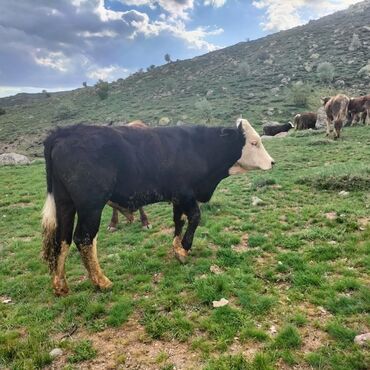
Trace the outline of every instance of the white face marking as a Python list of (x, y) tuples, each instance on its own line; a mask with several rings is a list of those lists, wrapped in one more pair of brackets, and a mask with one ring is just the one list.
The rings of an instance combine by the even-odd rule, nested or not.
[[(244, 170), (251, 170), (256, 169), (267, 170), (271, 169), (274, 161), (272, 157), (268, 153), (264, 147), (261, 140), (260, 136), (258, 134), (246, 119), (239, 119), (237, 122), (237, 126), (242, 125), (242, 129), (246, 138), (246, 142), (242, 150), (242, 155), (236, 164)], [(232, 168), (236, 167), (234, 165)]]

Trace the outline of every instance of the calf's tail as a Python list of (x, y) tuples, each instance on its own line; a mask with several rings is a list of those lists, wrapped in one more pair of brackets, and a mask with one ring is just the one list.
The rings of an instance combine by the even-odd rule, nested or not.
[(56, 205), (53, 193), (52, 184), (52, 161), (51, 157), (52, 147), (52, 141), (50, 138), (45, 140), (44, 145), (44, 153), (46, 168), (47, 192), (46, 200), (42, 212), (42, 225), (43, 247), (43, 258), (48, 264), (50, 270), (53, 271), (55, 267), (56, 261), (56, 250), (57, 246), (56, 239), (57, 222), (56, 209)]

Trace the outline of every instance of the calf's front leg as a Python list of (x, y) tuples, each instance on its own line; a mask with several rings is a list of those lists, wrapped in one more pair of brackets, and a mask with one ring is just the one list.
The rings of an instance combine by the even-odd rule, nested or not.
[[(185, 263), (190, 249), (191, 249), (193, 241), (195, 231), (199, 224), (201, 216), (200, 210), (198, 204), (195, 199), (191, 199), (180, 207), (178, 208), (174, 207), (175, 234), (175, 237), (173, 243), (175, 257), (182, 263)], [(187, 217), (188, 221), (188, 225), (184, 236), (181, 241), (181, 233), (184, 222), (181, 218), (183, 212)]]

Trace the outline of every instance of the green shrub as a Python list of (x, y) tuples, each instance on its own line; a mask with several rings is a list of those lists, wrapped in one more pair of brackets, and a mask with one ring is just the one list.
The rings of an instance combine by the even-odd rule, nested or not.
[(65, 120), (73, 118), (77, 113), (73, 108), (67, 105), (60, 105), (57, 109), (54, 115), (54, 120), (59, 121), (61, 120)]
[(205, 98), (204, 98), (199, 101), (195, 103), (195, 107), (199, 112), (200, 116), (209, 124), (213, 116), (213, 109), (211, 103)]
[(108, 97), (109, 87), (109, 83), (100, 79), (95, 85), (95, 89), (96, 93), (102, 101)]
[(329, 82), (332, 82), (335, 72), (335, 68), (331, 63), (327, 62), (322, 62), (324, 63), (320, 63), (317, 68), (317, 74), (321, 82), (325, 83)]
[(239, 64), (239, 73), (244, 77), (245, 77), (249, 76), (251, 72), (251, 68), (249, 64), (245, 61), (244, 61)]
[(311, 87), (308, 85), (302, 82), (298, 82), (292, 85), (291, 92), (292, 100), (296, 106), (305, 107), (307, 106), (309, 98), (309, 93), (307, 92), (311, 90)]
[(0, 115), (4, 115), (6, 113), (5, 109), (0, 107)]

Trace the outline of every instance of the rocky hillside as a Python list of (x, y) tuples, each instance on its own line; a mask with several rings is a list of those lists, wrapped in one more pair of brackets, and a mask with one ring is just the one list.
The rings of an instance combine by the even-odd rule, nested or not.
[[(320, 104), (319, 99), (320, 94), (332, 94), (339, 91), (354, 95), (369, 93), (370, 87), (370, 0), (366, 0), (345, 10), (298, 27), (253, 41), (240, 43), (193, 59), (175, 62), (121, 79), (109, 84), (108, 98), (101, 100), (92, 86), (62, 93), (19, 94), (13, 97), (0, 99), (0, 107), (6, 111), (0, 117), (0, 152), (15, 149), (37, 155), (40, 151), (39, 144), (43, 135), (50, 127), (84, 121), (94, 122), (123, 121), (142, 119), (153, 123), (178, 124), (182, 122), (192, 122), (214, 124), (231, 124), (240, 113), (257, 125), (270, 121), (287, 121), (298, 111), (317, 108)], [(326, 67), (320, 77), (317, 67), (326, 62)]]

